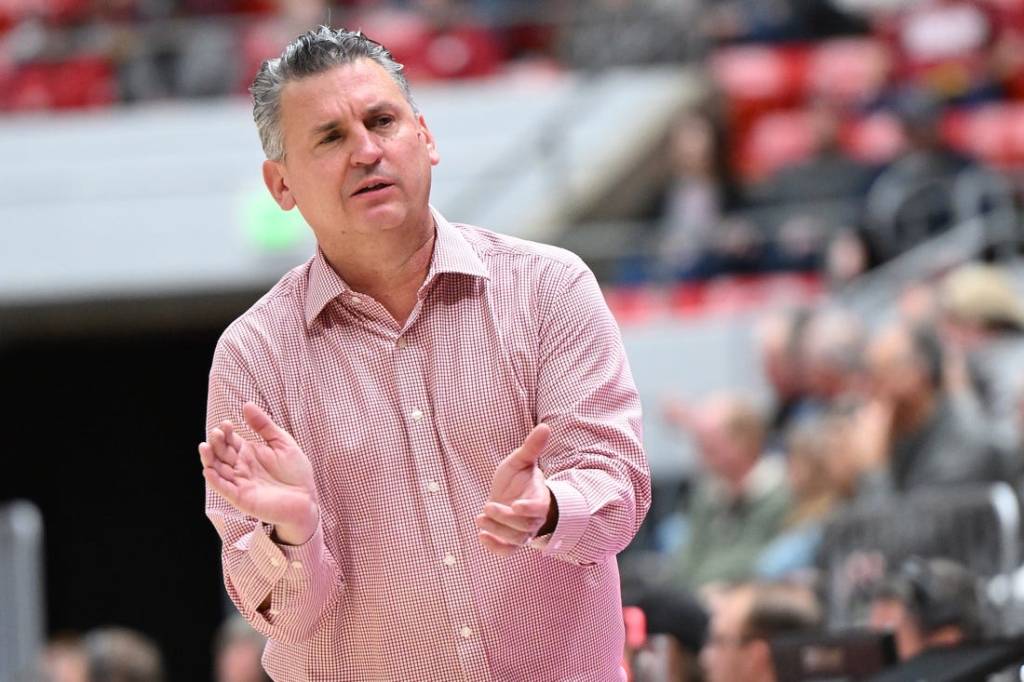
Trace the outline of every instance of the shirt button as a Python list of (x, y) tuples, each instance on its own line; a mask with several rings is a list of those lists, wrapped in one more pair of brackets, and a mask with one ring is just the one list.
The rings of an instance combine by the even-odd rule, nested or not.
[(301, 570), (303, 567), (302, 563), (299, 561), (293, 561), (291, 565), (293, 569), (297, 570)]
[(279, 610), (275, 609), (271, 609), (268, 611), (268, 615), (272, 616), (276, 616), (280, 614)]
[(423, 413), (420, 409), (415, 409), (410, 413), (410, 417), (415, 421), (419, 421), (423, 418)]
[(281, 565), (281, 560), (277, 557), (275, 556), (270, 558), (270, 562), (273, 567), (277, 567)]
[(468, 626), (463, 626), (460, 631), (461, 636), (466, 639), (470, 638), (473, 633), (472, 629)]
[(407, 344), (405, 337), (401, 337), (397, 339), (396, 344), (397, 349), (401, 350), (405, 348)]
[(446, 554), (443, 559), (444, 564), (448, 566), (452, 566), (456, 563), (456, 559), (454, 555), (450, 554)]
[(427, 487), (428, 491), (432, 493), (437, 493), (440, 489), (438, 482), (432, 480), (428, 482)]
[(350, 298), (351, 303), (356, 304), (357, 304), (361, 303), (361, 299), (357, 296), (352, 295)]

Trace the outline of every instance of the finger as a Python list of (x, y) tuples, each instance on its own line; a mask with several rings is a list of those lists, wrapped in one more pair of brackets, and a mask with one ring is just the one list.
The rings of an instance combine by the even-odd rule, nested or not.
[(511, 509), (514, 514), (527, 517), (537, 517), (541, 519), (541, 525), (546, 520), (551, 502), (550, 500), (516, 500), (511, 504)]
[(236, 478), (234, 468), (222, 461), (215, 459), (211, 467), (218, 475), (221, 478), (232, 483), (236, 483)]
[(234, 424), (230, 421), (226, 421), (221, 424), (221, 429), (224, 433), (225, 437), (225, 442), (236, 451), (240, 452), (244, 444), (244, 440), (235, 430)]
[(230, 465), (234, 465), (237, 459), (238, 454), (236, 450), (228, 445), (226, 440), (224, 431), (218, 427), (212, 430), (209, 435), (209, 443), (213, 454), (217, 460), (223, 461)]
[(237, 508), (236, 502), (238, 493), (237, 486), (232, 482), (224, 479), (212, 468), (208, 467), (203, 469), (203, 475), (208, 485), (228, 502)]
[(201, 460), (204, 467), (211, 467), (215, 459), (215, 457), (212, 451), (210, 444), (206, 442), (199, 443), (198, 449)]
[(541, 453), (547, 444), (551, 434), (551, 428), (546, 424), (542, 423), (535, 426), (527, 436), (522, 445), (511, 453), (508, 460), (514, 462), (522, 468), (527, 468), (536, 465), (538, 459)]
[(252, 402), (248, 402), (243, 405), (243, 417), (252, 430), (269, 444), (274, 445), (293, 446), (295, 442), (289, 434), (275, 423), (259, 406)]
[(528, 534), (532, 537), (539, 528), (543, 525), (544, 517), (523, 515), (516, 512), (511, 507), (495, 502), (487, 502), (484, 507), (484, 512), (488, 517), (497, 522)]
[(509, 526), (497, 522), (483, 514), (476, 516), (476, 524), (479, 530), (484, 530), (510, 544), (520, 546), (524, 544), (532, 537), (529, 533), (521, 531)]
[(500, 556), (508, 556), (515, 552), (520, 547), (505, 542), (486, 531), (480, 530), (478, 533), (478, 537), (483, 545), (491, 552)]

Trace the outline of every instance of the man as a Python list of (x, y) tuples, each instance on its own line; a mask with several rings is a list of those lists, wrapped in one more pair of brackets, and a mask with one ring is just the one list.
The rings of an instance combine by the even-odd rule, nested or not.
[(873, 398), (854, 418), (855, 425), (850, 431), (852, 445), (870, 473), (864, 478), (861, 492), (870, 495), (946, 485), (977, 483), (998, 480), (1003, 477), (1003, 465), (980, 423), (972, 423), (952, 405), (943, 383), (943, 350), (937, 335), (925, 328), (912, 328), (900, 323), (894, 323), (877, 334), (868, 347), (867, 363)]
[(914, 558), (906, 562), (897, 573), (881, 586), (871, 604), (869, 617), (872, 628), (894, 633), (898, 657), (902, 660), (909, 659), (930, 648), (952, 646), (980, 637), (983, 633), (978, 581), (966, 568), (950, 560), (936, 558), (928, 560)]
[(772, 658), (770, 640), (780, 635), (816, 629), (822, 626), (822, 614), (816, 599), (810, 590), (798, 585), (748, 583), (727, 589), (714, 597), (712, 608), (711, 632), (701, 654), (701, 661), (708, 682), (773, 682), (777, 679)]
[(746, 580), (752, 578), (759, 554), (781, 530), (790, 506), (790, 497), (785, 478), (785, 468), (779, 457), (762, 456), (765, 438), (765, 425), (762, 414), (740, 397), (724, 395), (709, 400), (691, 423), (705, 470), (696, 487), (690, 507), (688, 539), (677, 554), (674, 573), (678, 588), (694, 589), (715, 583)]
[(428, 205), (432, 166), (439, 161), (433, 135), (412, 103), (400, 67), (384, 48), (357, 33), (321, 28), (301, 36), (263, 66), (253, 85), (254, 115), (268, 159), (263, 168), (266, 185), (283, 210), (297, 207), (316, 235), (319, 249), (311, 260), (291, 272), (222, 335), (209, 379), (208, 441), (199, 446), (208, 488), (207, 513), (222, 538), (225, 584), (239, 611), (269, 640), (263, 663), (274, 680), (622, 680), (623, 628), (615, 554), (629, 544), (650, 505), (649, 473), (640, 441), (640, 406), (616, 327), (592, 275), (577, 257), (563, 251), (448, 222)]

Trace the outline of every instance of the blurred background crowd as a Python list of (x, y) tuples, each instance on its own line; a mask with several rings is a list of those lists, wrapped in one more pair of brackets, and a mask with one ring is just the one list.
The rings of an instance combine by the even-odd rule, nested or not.
[[(282, 222), (251, 207), (221, 214), (195, 197), (236, 206), (239, 186), (258, 181), (259, 151), (244, 100), (255, 69), (295, 35), (319, 23), (362, 29), (402, 61), (443, 151), (433, 197), (448, 217), (563, 245), (579, 253), (597, 273), (620, 324), (644, 403), (655, 502), (642, 531), (620, 559), (629, 638), (625, 659), (635, 680), (792, 680), (776, 638), (789, 633), (892, 632), (893, 656), (905, 661), (935, 648), (1024, 633), (1024, 563), (1020, 500), (1024, 476), (1024, 0), (133, 0), (0, 0), (0, 148), (10, 149), (0, 198), (0, 368), (18, 404), (9, 451), (35, 454), (29, 473), (0, 479), (0, 505), (22, 498), (32, 506), (0, 507), (0, 682), (20, 669), (48, 682), (264, 681), (257, 663), (262, 644), (221, 595), (216, 538), (202, 516), (202, 483), (193, 447), (202, 437), (206, 371), (218, 332), (311, 247)], [(144, 430), (144, 447), (117, 444), (128, 427)], [(206, 258), (209, 250), (245, 266), (236, 272)], [(180, 190), (178, 179), (195, 176), (203, 187)], [(33, 436), (51, 437), (45, 456)]]

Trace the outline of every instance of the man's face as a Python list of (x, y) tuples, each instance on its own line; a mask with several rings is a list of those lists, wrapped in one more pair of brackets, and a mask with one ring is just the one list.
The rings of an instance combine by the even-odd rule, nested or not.
[(285, 85), (281, 98), (281, 127), (283, 132), (285, 160), (264, 163), (264, 178), (272, 194), (284, 210), (297, 206), (325, 249), (346, 236), (372, 237), (390, 230), (413, 229), (429, 222), (428, 204), (432, 167), (439, 159), (432, 136), (422, 116), (416, 116), (397, 84), (379, 64), (367, 59), (362, 59)]
[(735, 682), (739, 680), (755, 680), (759, 678), (752, 669), (753, 661), (749, 650), (751, 641), (743, 636), (743, 625), (749, 605), (742, 596), (733, 594), (722, 597), (714, 607), (708, 638), (700, 654), (700, 658), (707, 682)]
[(906, 333), (898, 329), (891, 329), (883, 332), (869, 347), (867, 357), (868, 370), (871, 383), (876, 395), (880, 398), (898, 403), (908, 400), (919, 392), (927, 389), (923, 371), (914, 357), (910, 340)]

